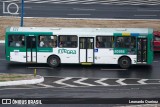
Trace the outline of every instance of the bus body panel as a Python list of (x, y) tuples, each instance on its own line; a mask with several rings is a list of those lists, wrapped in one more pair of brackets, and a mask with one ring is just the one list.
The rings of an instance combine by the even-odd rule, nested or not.
[(97, 63), (103, 64), (101, 63), (108, 64), (112, 64), (117, 63), (117, 60), (113, 57), (115, 57), (113, 50), (114, 49), (104, 49), (101, 48), (97, 49), (97, 52), (95, 52), (95, 64), (99, 64)]
[(147, 45), (148, 43), (147, 48), (148, 46), (147, 50), (148, 48), (147, 55), (148, 55), (147, 57), (148, 61), (147, 59), (147, 64), (152, 64), (154, 57), (153, 59), (154, 54), (153, 50), (154, 52), (153, 47), (154, 47), (153, 44), (153, 29), (148, 29), (148, 35), (147, 36), (148, 40)]
[(26, 57), (26, 52), (20, 52), (17, 50), (13, 51), (15, 52), (10, 52), (10, 61), (17, 62), (26, 62), (26, 58), (25, 55)]
[(79, 56), (80, 63), (85, 62), (86, 62), (87, 58), (86, 57), (86, 51), (88, 51), (84, 49), (80, 49), (80, 53), (79, 51), (80, 55), (80, 58)]
[(63, 49), (59, 48), (58, 51), (59, 52), (55, 55), (59, 56), (59, 57), (61, 61), (61, 63), (79, 63), (79, 49), (77, 48), (72, 49), (70, 48), (61, 48)]

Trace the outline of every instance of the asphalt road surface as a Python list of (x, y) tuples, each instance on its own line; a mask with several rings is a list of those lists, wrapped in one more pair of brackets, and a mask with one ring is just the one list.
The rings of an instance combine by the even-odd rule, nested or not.
[[(117, 0), (118, 1), (112, 0), (108, 3), (105, 3), (104, 1), (92, 3), (94, 1), (93, 0), (89, 2), (89, 1), (85, 0), (87, 1), (87, 3), (79, 2), (72, 3), (76, 0), (71, 0), (69, 3), (60, 1), (57, 0), (57, 3), (52, 1), (47, 0), (43, 1), (33, 0), (32, 1), (28, 0), (29, 1), (25, 1), (24, 10), (24, 17), (45, 17), (64, 18), (91, 18), (110, 19), (160, 19), (160, 2), (157, 0), (151, 1), (139, 0), (136, 2), (135, 3), (130, 1), (130, 4), (129, 1), (125, 1), (129, 3), (123, 4), (124, 0), (123, 1)], [(0, 16), (21, 16), (21, 3), (19, 3), (12, 1), (8, 2), (4, 2), (0, 1)], [(17, 13), (18, 14), (15, 14), (13, 13)], [(117, 3), (117, 4), (115, 3), (116, 1)], [(15, 3), (17, 4), (12, 4)], [(11, 13), (12, 13), (12, 14), (8, 14)]]

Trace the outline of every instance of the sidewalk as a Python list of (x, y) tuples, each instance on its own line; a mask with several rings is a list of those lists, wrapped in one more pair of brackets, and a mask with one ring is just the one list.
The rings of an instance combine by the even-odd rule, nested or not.
[(22, 85), (33, 84), (37, 84), (43, 82), (44, 81), (44, 77), (37, 75), (34, 77), (33, 74), (0, 74), (0, 87), (3, 86), (7, 86)]

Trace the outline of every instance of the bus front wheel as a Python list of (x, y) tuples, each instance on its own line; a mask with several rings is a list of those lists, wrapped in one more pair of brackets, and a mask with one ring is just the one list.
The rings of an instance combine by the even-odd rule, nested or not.
[(47, 63), (50, 65), (48, 66), (55, 67), (59, 66), (60, 62), (60, 59), (56, 56), (50, 56), (47, 61)]
[(118, 62), (121, 68), (127, 69), (128, 68), (131, 66), (131, 61), (129, 57), (121, 57)]

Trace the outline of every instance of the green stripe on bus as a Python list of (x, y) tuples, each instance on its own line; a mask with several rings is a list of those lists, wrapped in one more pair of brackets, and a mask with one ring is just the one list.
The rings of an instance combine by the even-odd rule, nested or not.
[(53, 48), (37, 48), (37, 52), (53, 52)]
[(122, 33), (113, 33), (114, 36), (122, 36)]

